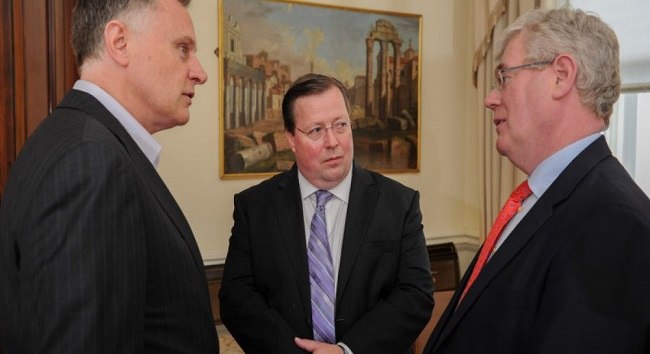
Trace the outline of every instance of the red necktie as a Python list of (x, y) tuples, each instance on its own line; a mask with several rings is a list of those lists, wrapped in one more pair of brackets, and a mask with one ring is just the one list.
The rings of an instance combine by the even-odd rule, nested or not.
[(483, 268), (487, 261), (491, 252), (492, 252), (496, 243), (500, 236), (503, 229), (518, 211), (524, 199), (525, 199), (532, 193), (530, 189), (527, 181), (522, 182), (510, 196), (501, 210), (498, 215), (485, 241), (473, 270), (459, 301), (459, 305), (463, 299)]

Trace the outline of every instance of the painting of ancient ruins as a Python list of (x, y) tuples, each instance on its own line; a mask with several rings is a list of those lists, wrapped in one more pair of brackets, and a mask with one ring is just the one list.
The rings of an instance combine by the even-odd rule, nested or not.
[(336, 77), (347, 86), (350, 99), (355, 161), (363, 167), (382, 172), (419, 172), (420, 106), (420, 85), (419, 62), (421, 39), (421, 16), (418, 15), (326, 6), (286, 0), (219, 0), (219, 35), (220, 155), (221, 178), (262, 176), (290, 169), (295, 159), (285, 137), (281, 111), (282, 97), (293, 80), (310, 71)]

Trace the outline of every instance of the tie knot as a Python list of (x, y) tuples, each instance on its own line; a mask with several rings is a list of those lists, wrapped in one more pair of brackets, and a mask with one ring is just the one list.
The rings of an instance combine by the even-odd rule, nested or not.
[(315, 192), (317, 199), (316, 208), (322, 207), (334, 196), (329, 191), (325, 190), (319, 190)]
[(532, 192), (527, 181), (527, 180), (523, 182), (514, 190), (514, 191), (511, 195), (511, 199), (519, 203), (525, 199), (532, 194)]

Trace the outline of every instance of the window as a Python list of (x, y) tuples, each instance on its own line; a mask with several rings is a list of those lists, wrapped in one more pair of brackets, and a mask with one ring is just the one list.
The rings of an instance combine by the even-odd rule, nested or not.
[(650, 11), (650, 1), (642, 0), (557, 0), (557, 5), (561, 6), (565, 2), (570, 2), (573, 7), (594, 12), (613, 28), (619, 38), (622, 81), (623, 91), (614, 109), (609, 128), (605, 134), (613, 153), (622, 163), (646, 194), (650, 195), (650, 35), (650, 22), (646, 19)]
[(619, 99), (612, 115), (609, 129), (604, 133), (613, 152), (644, 191), (650, 196), (650, 91), (623, 93)]

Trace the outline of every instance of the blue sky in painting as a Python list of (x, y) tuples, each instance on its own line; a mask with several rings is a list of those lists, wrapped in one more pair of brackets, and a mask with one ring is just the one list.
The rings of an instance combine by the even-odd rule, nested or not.
[(241, 25), (242, 43), (244, 54), (256, 53), (263, 49), (267, 51), (271, 59), (278, 59), (283, 63), (291, 65), (293, 79), (307, 72), (312, 61), (316, 72), (333, 75), (350, 84), (355, 75), (365, 75), (365, 38), (378, 19), (386, 19), (396, 27), (402, 41), (402, 52), (408, 48), (410, 43), (413, 49), (418, 50), (419, 21), (417, 16), (402, 14), (390, 14), (356, 11), (351, 9), (326, 7), (301, 3), (293, 3), (264, 0), (223, 0), (224, 19), (230, 16)]

